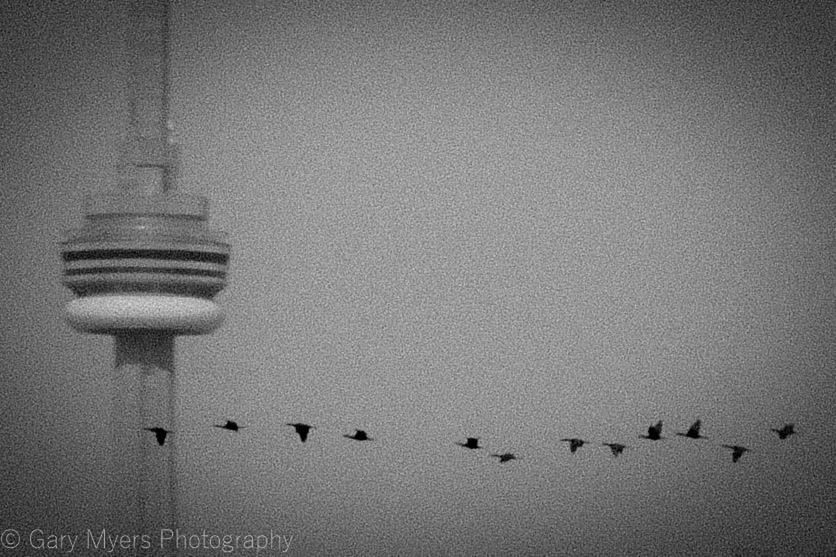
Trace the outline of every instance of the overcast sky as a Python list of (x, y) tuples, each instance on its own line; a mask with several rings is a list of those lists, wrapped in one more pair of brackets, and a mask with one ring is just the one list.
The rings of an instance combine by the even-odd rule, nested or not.
[[(290, 552), (299, 555), (836, 554), (836, 411), (836, 232), (836, 82), (836, 10), (829, 2), (399, 2), (297, 3), (217, 0), (173, 2), (171, 120), (182, 155), (179, 189), (209, 197), (212, 227), (228, 232), (233, 251), (228, 286), (217, 298), (228, 318), (216, 333), (177, 342), (180, 529), (189, 533), (293, 535)], [(81, 223), (83, 196), (115, 186), (119, 177), (119, 146), (128, 126), (121, 7), (117, 2), (0, 2), (0, 296), (0, 362), (3, 433), (0, 527), (74, 534), (105, 525), (112, 339), (73, 332), (62, 316), (72, 294), (60, 284), (58, 244), (65, 230)], [(661, 418), (667, 439), (656, 443), (637, 438)], [(707, 441), (675, 437), (699, 417)], [(304, 446), (285, 421), (317, 425)], [(250, 427), (237, 434), (210, 427), (228, 418)], [(793, 422), (799, 434), (782, 441), (769, 429)], [(359, 427), (376, 439), (362, 444), (341, 437)], [(477, 436), (486, 448), (471, 452), (453, 444)], [(562, 437), (580, 437), (590, 442), (572, 455)], [(735, 464), (725, 443), (752, 449)], [(489, 455), (506, 451), (521, 459), (501, 464)], [(615, 459), (603, 441), (629, 446)]]

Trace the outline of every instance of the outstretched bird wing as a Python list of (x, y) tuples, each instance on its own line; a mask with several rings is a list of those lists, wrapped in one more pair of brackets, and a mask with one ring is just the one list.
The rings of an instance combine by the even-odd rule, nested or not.
[(288, 423), (285, 425), (293, 427), (300, 438), (301, 442), (306, 442), (310, 429), (314, 429), (314, 426), (302, 423)]
[(160, 427), (146, 427), (145, 430), (155, 433), (156, 440), (160, 446), (163, 446), (166, 438), (167, 434), (172, 432)]
[(686, 435), (690, 437), (699, 437), (700, 435), (701, 420), (696, 420), (691, 426), (688, 431)]

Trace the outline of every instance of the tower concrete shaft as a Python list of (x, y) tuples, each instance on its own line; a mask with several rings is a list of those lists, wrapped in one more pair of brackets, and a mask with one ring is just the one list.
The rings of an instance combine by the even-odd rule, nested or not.
[[(176, 531), (178, 525), (177, 492), (177, 476), (176, 377), (174, 371), (174, 335), (166, 332), (150, 331), (133, 331), (115, 335), (115, 362), (111, 414), (111, 434), (113, 444), (110, 475), (108, 485), (111, 511), (108, 529), (117, 534), (125, 533), (147, 535), (139, 543), (142, 555), (177, 555), (176, 547), (161, 543), (161, 532), (166, 529)], [(156, 433), (150, 430), (160, 428), (167, 433), (162, 444), (158, 443)]]

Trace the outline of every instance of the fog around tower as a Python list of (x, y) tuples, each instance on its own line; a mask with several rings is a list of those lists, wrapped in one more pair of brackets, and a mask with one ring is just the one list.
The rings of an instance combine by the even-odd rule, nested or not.
[[(301, 555), (828, 554), (836, 551), (834, 476), (834, 221), (834, 10), (831, 5), (550, 2), (301, 4), (263, 2), (173, 2), (171, 124), (182, 151), (179, 188), (211, 200), (210, 226), (227, 232), (232, 246), (229, 285), (217, 297), (227, 322), (213, 335), (177, 339), (180, 531), (199, 534), (292, 536), (288, 552)], [(63, 308), (73, 295), (61, 285), (58, 245), (64, 231), (81, 223), (83, 197), (116, 185), (128, 111), (120, 5), (108, 2), (2, 2), (0, 178), (0, 352), (4, 441), (0, 525), (23, 533), (21, 556), (33, 531), (66, 535), (101, 531), (106, 522), (112, 338), (78, 334), (64, 322)], [(680, 437), (697, 418), (707, 439)], [(638, 438), (661, 419), (663, 441)], [(290, 422), (315, 425), (303, 444)], [(782, 440), (773, 430), (794, 422), (797, 434)], [(211, 427), (229, 420), (248, 427), (237, 432)], [(345, 438), (359, 428), (375, 440), (364, 443)], [(573, 454), (562, 437), (588, 441)], [(749, 448), (735, 463), (726, 445)], [(603, 442), (627, 445), (616, 458)], [(478, 436), (481, 450), (456, 446)], [(505, 463), (490, 454), (519, 456)]]

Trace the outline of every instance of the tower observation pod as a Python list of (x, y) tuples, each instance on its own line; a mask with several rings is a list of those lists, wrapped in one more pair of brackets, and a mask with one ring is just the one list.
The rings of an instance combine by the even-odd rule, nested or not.
[(66, 307), (67, 319), (74, 328), (83, 332), (113, 334), (129, 331), (155, 331), (173, 334), (202, 334), (212, 332), (221, 324), (223, 316), (219, 307), (212, 299), (225, 285), (230, 248), (221, 234), (208, 229), (208, 202), (200, 197), (171, 192), (154, 195), (125, 192), (121, 194), (102, 195), (88, 199), (85, 225), (70, 233), (62, 245), (63, 283), (79, 296)]
[(76, 296), (66, 306), (66, 319), (76, 331), (112, 335), (116, 341), (110, 412), (111, 456), (108, 477), (109, 517), (106, 532), (131, 536), (131, 547), (121, 546), (117, 549), (143, 555), (176, 555), (182, 548), (175, 535), (178, 523), (177, 468), (176, 384), (174, 348), (176, 335), (202, 335), (219, 328), (224, 314), (212, 298), (225, 287), (230, 248), (223, 234), (208, 228), (208, 203), (204, 198), (176, 191), (177, 147), (168, 141), (168, 58), (169, 6), (167, 0), (132, 0), (126, 3), (125, 37), (129, 64), (129, 137), (124, 154), (124, 183), (113, 191), (88, 198), (82, 226), (67, 233), (61, 243), (62, 281)]

